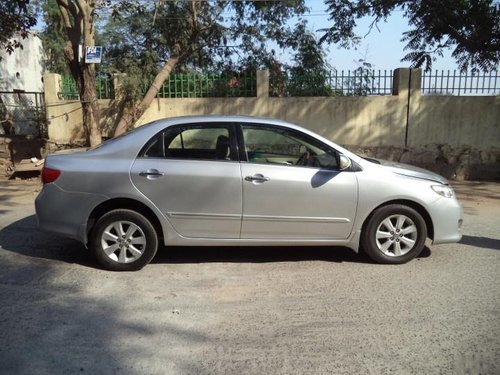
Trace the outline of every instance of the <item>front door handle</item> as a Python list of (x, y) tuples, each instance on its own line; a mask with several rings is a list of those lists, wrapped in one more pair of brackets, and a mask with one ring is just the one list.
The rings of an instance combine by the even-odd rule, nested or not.
[(139, 174), (140, 176), (145, 177), (150, 180), (159, 178), (160, 177), (164, 176), (164, 173), (159, 171), (156, 169), (149, 169), (145, 171), (141, 171)]
[(259, 183), (263, 183), (271, 180), (270, 179), (269, 177), (266, 177), (261, 174), (256, 174), (252, 176), (247, 176), (245, 177), (245, 181)]

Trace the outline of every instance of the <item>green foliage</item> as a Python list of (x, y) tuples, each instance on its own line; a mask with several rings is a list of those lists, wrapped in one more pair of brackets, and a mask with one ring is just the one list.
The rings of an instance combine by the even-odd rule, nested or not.
[(451, 49), (454, 58), (462, 71), (469, 68), (487, 70), (495, 69), (500, 62), (500, 12), (498, 1), (492, 0), (426, 0), (418, 1), (396, 0), (359, 0), (355, 1), (333, 0), (325, 0), (333, 26), (323, 30), (325, 33), (321, 39), (322, 42), (338, 43), (342, 46), (347, 47), (360, 40), (353, 32), (357, 19), (368, 16), (374, 18), (370, 29), (381, 21), (385, 21), (390, 14), (395, 11), (403, 11), (404, 15), (412, 28), (403, 34), (402, 40), (407, 43), (405, 48), (408, 52), (401, 60), (410, 62), (413, 67), (423, 67), (427, 70), (431, 70), (433, 58), (443, 55), (444, 50)]
[(22, 39), (26, 38), (30, 29), (36, 24), (36, 18), (34, 10), (29, 0), (8, 0), (6, 1), (0, 1), (0, 48), (5, 49), (9, 54), (13, 52), (15, 48), (22, 48)]
[(375, 80), (372, 69), (372, 64), (363, 60), (359, 60), (359, 66), (353, 71), (353, 75), (348, 77), (345, 82), (341, 82), (343, 86), (347, 86), (347, 95), (352, 96), (365, 96), (369, 95), (373, 93), (372, 87), (374, 87)]
[(270, 96), (331, 96), (336, 94), (331, 87), (331, 68), (329, 68), (325, 60), (325, 52), (313, 33), (309, 31), (305, 22), (299, 22), (285, 40), (288, 47), (295, 51), (293, 58), (293, 64), (289, 65), (283, 64), (277, 61), (273, 61), (269, 67), (270, 73)]
[(287, 90), (291, 96), (333, 96), (333, 91), (330, 85), (330, 69), (328, 69), (325, 59), (325, 54), (320, 44), (313, 33), (307, 30), (305, 23), (299, 25), (293, 32), (291, 44), (298, 51), (294, 57), (294, 65), (288, 69), (289, 74)]
[(44, 22), (44, 26), (42, 31), (39, 35), (42, 41), (46, 57), (45, 62), (45, 69), (51, 72), (61, 74), (65, 74), (69, 73), (69, 69), (66, 57), (65, 58), (64, 48), (67, 36), (62, 23), (58, 6), (56, 0), (39, 0)]

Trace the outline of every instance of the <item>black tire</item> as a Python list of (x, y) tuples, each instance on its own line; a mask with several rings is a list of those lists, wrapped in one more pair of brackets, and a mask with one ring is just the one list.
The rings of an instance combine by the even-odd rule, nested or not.
[(109, 212), (102, 216), (96, 223), (91, 232), (89, 245), (99, 264), (106, 269), (114, 271), (134, 271), (139, 270), (151, 261), (155, 255), (158, 247), (158, 236), (153, 226), (147, 218), (140, 214), (134, 211), (125, 209), (118, 209)]
[(361, 235), (361, 249), (374, 261), (378, 263), (393, 264), (399, 264), (406, 263), (420, 254), (424, 247), (427, 234), (427, 229), (426, 224), (423, 218), (417, 211), (410, 207), (398, 204), (393, 204), (377, 208), (368, 219)]

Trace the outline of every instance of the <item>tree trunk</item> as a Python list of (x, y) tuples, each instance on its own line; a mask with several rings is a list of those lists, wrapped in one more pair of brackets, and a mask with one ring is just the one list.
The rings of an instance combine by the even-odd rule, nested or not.
[(165, 80), (170, 76), (171, 72), (179, 60), (179, 48), (176, 46), (176, 51), (173, 55), (167, 62), (162, 69), (157, 75), (138, 107), (137, 111), (134, 114), (131, 109), (126, 109), (118, 123), (114, 133), (115, 137), (124, 133), (133, 126), (134, 122), (146, 111), (158, 93)]
[[(88, 141), (91, 147), (99, 145), (102, 141), (99, 122), (100, 118), (98, 102), (97, 101), (95, 68), (94, 64), (87, 64), (84, 60), (80, 64), (82, 72), (83, 84), (81, 90), (81, 95), (84, 125), (88, 130)], [(95, 29), (93, 19), (93, 12), (95, 8), (95, 3), (88, 0), (78, 0), (77, 3), (82, 15), (83, 33), (83, 37), (84, 47), (91, 47), (95, 46)]]
[(92, 147), (101, 143), (102, 139), (100, 131), (99, 120), (100, 118), (99, 109), (96, 92), (96, 84), (95, 69), (93, 64), (85, 64), (84, 62), (82, 69), (83, 82), (80, 94), (82, 104), (83, 118), (83, 122), (88, 144)]

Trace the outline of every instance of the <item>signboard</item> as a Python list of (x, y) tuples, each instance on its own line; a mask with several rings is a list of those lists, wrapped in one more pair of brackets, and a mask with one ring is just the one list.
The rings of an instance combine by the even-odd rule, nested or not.
[(102, 53), (102, 47), (100, 46), (87, 46), (85, 49), (85, 63), (89, 64), (92, 63), (101, 63)]

